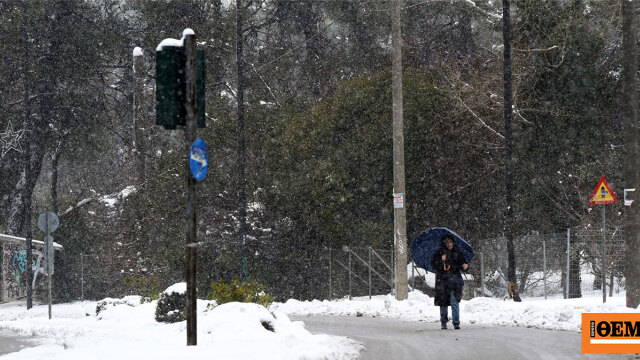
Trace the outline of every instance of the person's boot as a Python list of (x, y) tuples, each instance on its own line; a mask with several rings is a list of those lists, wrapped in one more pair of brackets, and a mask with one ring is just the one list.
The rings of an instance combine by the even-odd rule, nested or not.
[(461, 324), (457, 323), (452, 324), (454, 325), (454, 329), (458, 330), (460, 329), (460, 325)]
[(441, 328), (442, 330), (446, 330), (447, 328), (447, 324), (445, 323), (441, 323)]

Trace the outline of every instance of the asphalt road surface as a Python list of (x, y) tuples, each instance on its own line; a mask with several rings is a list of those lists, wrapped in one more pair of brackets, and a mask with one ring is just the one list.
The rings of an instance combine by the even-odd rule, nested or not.
[(14, 334), (10, 332), (4, 331), (0, 331), (0, 356), (14, 352), (16, 352), (28, 347), (31, 347), (37, 345), (32, 341), (23, 339)]
[(401, 360), (406, 359), (468, 359), (477, 360), (488, 359), (497, 360), (501, 359), (510, 360), (525, 359), (530, 360), (567, 359), (640, 359), (637, 355), (622, 354), (581, 354), (581, 334), (574, 332), (545, 330), (529, 328), (488, 326), (484, 325), (462, 325), (462, 330), (453, 330), (450, 322), (447, 330), (440, 330), (440, 323), (412, 322), (381, 318), (324, 316), (311, 317), (292, 317), (292, 320), (304, 321), (306, 329), (313, 333), (321, 333), (345, 336), (363, 343), (366, 349), (360, 358), (364, 360), (385, 359)]

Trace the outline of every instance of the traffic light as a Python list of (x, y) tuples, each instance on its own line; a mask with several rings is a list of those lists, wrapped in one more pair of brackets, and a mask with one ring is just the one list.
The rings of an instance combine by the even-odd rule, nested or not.
[[(165, 129), (172, 130), (178, 126), (186, 126), (186, 119), (185, 99), (186, 93), (185, 66), (186, 58), (184, 47), (176, 46), (164, 46), (156, 52), (156, 124), (164, 126)], [(196, 57), (197, 75), (196, 79), (197, 123), (197, 128), (206, 128), (206, 123), (205, 109), (206, 103), (206, 62), (204, 50), (198, 50)]]
[(156, 124), (164, 126), (168, 130), (176, 129), (177, 125), (185, 125), (185, 89), (186, 85), (185, 78), (185, 63), (186, 59), (184, 47), (172, 46), (165, 46), (156, 52)]

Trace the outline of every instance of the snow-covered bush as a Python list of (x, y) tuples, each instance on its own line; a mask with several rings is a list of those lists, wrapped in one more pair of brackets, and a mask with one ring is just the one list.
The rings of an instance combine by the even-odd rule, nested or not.
[(186, 282), (175, 284), (166, 289), (160, 296), (158, 300), (155, 315), (156, 321), (160, 322), (171, 323), (183, 321), (186, 319), (185, 313), (186, 301)]
[(141, 296), (127, 296), (121, 299), (106, 298), (97, 302), (96, 305), (96, 317), (103, 311), (110, 307), (113, 307), (119, 305), (128, 305), (134, 307), (140, 304), (141, 300)]
[(235, 278), (231, 283), (226, 283), (222, 280), (212, 283), (210, 287), (210, 291), (208, 295), (208, 300), (214, 300), (219, 305), (231, 302), (236, 302), (255, 303), (267, 307), (273, 302), (273, 296), (265, 292), (265, 287), (264, 285), (254, 281), (248, 281), (242, 282)]

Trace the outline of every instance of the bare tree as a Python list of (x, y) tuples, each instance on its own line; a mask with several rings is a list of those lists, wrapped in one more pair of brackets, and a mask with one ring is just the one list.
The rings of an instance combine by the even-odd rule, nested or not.
[(510, 0), (503, 0), (503, 31), (504, 53), (503, 67), (504, 71), (504, 111), (506, 159), (505, 163), (506, 177), (506, 203), (507, 207), (506, 220), (507, 249), (508, 253), (508, 290), (511, 297), (516, 301), (521, 301), (517, 291), (514, 246), (514, 217), (513, 213), (514, 207), (513, 188), (512, 141), (512, 103), (511, 56)]

